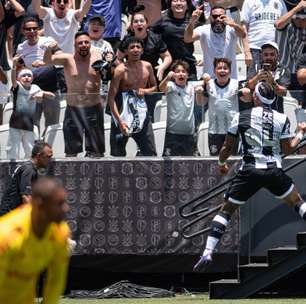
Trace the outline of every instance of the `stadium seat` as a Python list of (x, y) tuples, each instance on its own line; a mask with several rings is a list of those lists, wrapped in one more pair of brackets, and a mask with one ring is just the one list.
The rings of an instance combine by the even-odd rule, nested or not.
[(8, 124), (12, 113), (13, 111), (13, 102), (9, 102), (5, 104), (3, 111), (3, 125)]
[(63, 125), (61, 122), (60, 124), (56, 124), (54, 125), (48, 126), (46, 131), (45, 134), (44, 139), (48, 144), (52, 146), (53, 152), (53, 156), (56, 158), (63, 158), (65, 157), (64, 148), (64, 138), (62, 129)]
[(4, 105), (9, 102), (9, 100), (11, 96), (10, 87), (11, 89), (11, 84), (10, 77), (8, 77), (8, 82), (7, 84), (3, 84), (0, 80), (0, 104)]
[(6, 151), (7, 142), (8, 138), (9, 130), (9, 125), (7, 124), (3, 124), (5, 125), (0, 125), (0, 159), (5, 159), (7, 158)]
[(104, 155), (105, 157), (109, 157), (110, 155), (110, 135), (111, 123), (109, 122), (105, 122), (107, 123), (104, 123), (105, 145), (105, 151)]
[(208, 144), (208, 122), (202, 122), (199, 127), (198, 129), (198, 133), (197, 146), (199, 152), (202, 157), (206, 157), (210, 156)]
[(297, 100), (291, 97), (284, 97), (284, 101), (283, 104), (284, 108), (284, 112), (288, 117), (290, 121), (290, 131), (291, 133), (295, 133), (297, 125), (296, 110), (299, 108)]
[(163, 95), (162, 99), (157, 102), (155, 106), (154, 113), (154, 122), (166, 121), (167, 119), (167, 106), (166, 97), (164, 96)]
[(138, 147), (136, 143), (133, 138), (129, 138), (129, 139), (126, 146), (126, 156), (129, 157), (135, 157), (137, 153), (138, 149)]
[(59, 123), (62, 123), (64, 121), (66, 106), (67, 105), (66, 100), (61, 100), (60, 103), (60, 110)]
[(154, 135), (156, 148), (157, 156), (161, 157), (163, 154), (164, 145), (166, 132), (166, 121), (159, 121), (161, 122), (156, 122), (152, 124)]
[(297, 123), (304, 122), (306, 122), (306, 110), (302, 108), (297, 108), (295, 111)]
[[(63, 158), (65, 157), (64, 148), (64, 138), (62, 129), (63, 125), (61, 122), (60, 124), (52, 125), (47, 128), (44, 139), (47, 143), (51, 145), (53, 149), (53, 153), (55, 158)], [(110, 123), (106, 123), (105, 125), (104, 123), (105, 133), (105, 157), (109, 157), (110, 155)], [(127, 156), (129, 157), (133, 157), (136, 155), (137, 151), (137, 146), (135, 142), (132, 138), (130, 138), (126, 146)], [(79, 156), (84, 156), (84, 152), (78, 155)]]
[(236, 55), (237, 73), (238, 77), (238, 81), (242, 81), (247, 79), (247, 68), (245, 62), (244, 54), (242, 53)]
[(105, 107), (103, 108), (104, 118), (104, 123), (110, 123), (111, 121), (111, 115), (106, 113), (105, 112)]

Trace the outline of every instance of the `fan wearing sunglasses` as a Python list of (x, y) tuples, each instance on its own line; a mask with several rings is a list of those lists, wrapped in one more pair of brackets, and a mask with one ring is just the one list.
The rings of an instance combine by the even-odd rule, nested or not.
[(32, 5), (34, 9), (38, 15), (40, 19), (44, 20), (44, 34), (51, 37), (56, 40), (60, 48), (66, 53), (74, 54), (74, 36), (80, 27), (80, 23), (85, 15), (86, 15), (91, 6), (92, 0), (85, 0), (83, 6), (79, 9), (75, 10), (71, 8), (71, 0), (52, 0), (52, 7), (45, 7), (41, 5), (41, 0), (32, 0)]
[(203, 53), (203, 74), (206, 73), (213, 77), (214, 73), (214, 58), (229, 58), (233, 63), (231, 71), (231, 77), (237, 79), (236, 56), (237, 39), (246, 37), (246, 33), (242, 26), (238, 24), (232, 19), (226, 15), (226, 10), (222, 7), (216, 6), (211, 9), (210, 18), (210, 24), (206, 24), (195, 28), (195, 26), (203, 12), (204, 5), (200, 5), (192, 14), (190, 21), (185, 30), (184, 39), (185, 43), (191, 43), (197, 40), (200, 40), (201, 46)]

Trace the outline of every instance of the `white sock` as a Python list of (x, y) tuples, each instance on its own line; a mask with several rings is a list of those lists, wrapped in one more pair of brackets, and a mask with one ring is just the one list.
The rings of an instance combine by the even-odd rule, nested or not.
[(216, 238), (211, 236), (208, 236), (207, 239), (206, 243), (206, 247), (203, 252), (203, 255), (210, 254), (213, 252), (219, 241), (220, 240)]

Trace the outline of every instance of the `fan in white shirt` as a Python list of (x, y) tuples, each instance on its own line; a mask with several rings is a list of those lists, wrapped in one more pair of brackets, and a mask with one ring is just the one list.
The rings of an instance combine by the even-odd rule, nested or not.
[(245, 0), (242, 7), (241, 14), (241, 21), (248, 35), (243, 41), (243, 45), (245, 54), (245, 59), (248, 66), (248, 79), (256, 74), (255, 68), (260, 62), (260, 50), (262, 45), (270, 41), (275, 41), (275, 28), (274, 24), (280, 16), (286, 15), (287, 11), (286, 5), (283, 0), (268, 0), (264, 1), (258, 0)]
[(57, 41), (60, 48), (66, 53), (74, 54), (74, 37), (76, 33), (79, 29), (80, 23), (85, 15), (86, 15), (91, 5), (92, 1), (90, 0), (86, 0), (83, 5), (81, 9), (75, 10), (70, 8), (70, 0), (54, 0), (52, 3), (52, 8), (43, 7), (41, 4), (41, 0), (32, 0), (32, 5), (41, 20), (42, 19), (44, 22), (44, 34), (53, 38)]
[(185, 29), (184, 38), (184, 42), (189, 43), (198, 40), (200, 40), (203, 53), (203, 74), (207, 73), (212, 76), (214, 72), (213, 62), (215, 58), (222, 58), (220, 57), (229, 58), (233, 63), (231, 77), (237, 78), (236, 59), (236, 54), (237, 38), (239, 37), (244, 38), (246, 34), (242, 26), (235, 23), (232, 19), (225, 15), (225, 9), (221, 7), (214, 7), (211, 9), (210, 20), (211, 24), (204, 25), (194, 29), (194, 27), (202, 13), (203, 5), (200, 5), (193, 13), (189, 23)]

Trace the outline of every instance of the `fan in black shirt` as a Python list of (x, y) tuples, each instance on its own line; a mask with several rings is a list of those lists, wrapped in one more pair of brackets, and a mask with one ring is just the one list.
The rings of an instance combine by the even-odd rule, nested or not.
[(184, 32), (189, 20), (188, 8), (191, 7), (190, 1), (181, 1), (171, 0), (169, 4), (170, 6), (166, 14), (162, 16), (160, 20), (155, 23), (152, 28), (154, 32), (162, 35), (162, 38), (165, 42), (172, 57), (173, 61), (180, 59), (185, 61), (189, 64), (190, 68), (190, 72), (189, 76), (190, 80), (196, 80), (196, 60), (193, 55), (194, 49), (193, 43), (184, 43)]
[(31, 160), (30, 160), (19, 166), (15, 170), (12, 176), (7, 189), (2, 198), (0, 209), (0, 215), (3, 215), (14, 209), (20, 205), (28, 202), (31, 198), (31, 189), (32, 183), (38, 179), (38, 169), (47, 167), (53, 154), (52, 149), (48, 144), (41, 141), (37, 141), (33, 147)]
[[(148, 29), (148, 23), (147, 18), (142, 11), (134, 13), (132, 16), (130, 32), (124, 37), (119, 46), (117, 53), (117, 57), (120, 62), (126, 56), (127, 46), (127, 42), (130, 37), (134, 36), (139, 39), (143, 40), (144, 50), (140, 60), (142, 60), (150, 62), (155, 71), (155, 75), (160, 82), (163, 77), (165, 70), (171, 65), (172, 59), (170, 54), (165, 43), (162, 39), (161, 35), (155, 33)], [(159, 66), (158, 61), (160, 57), (163, 61)]]

